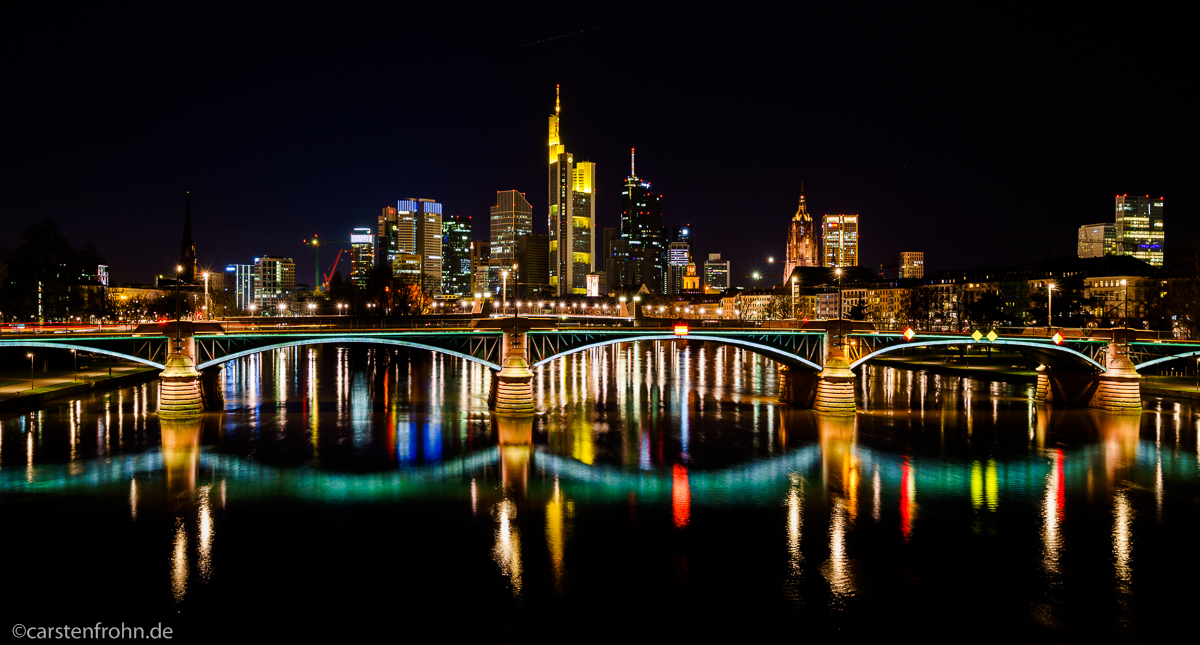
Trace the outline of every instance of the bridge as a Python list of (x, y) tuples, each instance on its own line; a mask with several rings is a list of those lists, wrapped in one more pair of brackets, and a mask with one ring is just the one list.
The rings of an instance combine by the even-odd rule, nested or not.
[(836, 320), (798, 328), (727, 329), (703, 327), (678, 330), (668, 327), (558, 327), (552, 320), (522, 317), (480, 320), (473, 328), (260, 330), (228, 331), (216, 323), (145, 324), (130, 332), (53, 334), (6, 334), (0, 341), (0, 347), (73, 349), (128, 360), (163, 370), (162, 415), (187, 416), (222, 407), (220, 379), (224, 362), (274, 349), (325, 344), (363, 344), (412, 348), (445, 354), (486, 366), (493, 372), (491, 401), (499, 413), (532, 414), (532, 369), (572, 354), (611, 345), (634, 342), (706, 342), (742, 348), (777, 362), (780, 372), (779, 400), (829, 413), (854, 414), (853, 372), (871, 359), (904, 349), (993, 345), (1015, 351), (1039, 363), (1037, 399), (1114, 410), (1141, 409), (1138, 370), (1172, 360), (1200, 357), (1200, 342), (1134, 340), (1135, 332), (1108, 332), (1108, 337), (1045, 338), (1021, 335), (929, 333), (911, 335), (862, 329), (863, 323), (848, 323), (846, 333), (835, 333)]

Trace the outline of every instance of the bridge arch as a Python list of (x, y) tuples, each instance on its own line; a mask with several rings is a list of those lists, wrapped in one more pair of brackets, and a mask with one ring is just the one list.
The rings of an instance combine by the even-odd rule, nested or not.
[(1175, 355), (1160, 357), (1135, 365), (1135, 370), (1140, 370), (1143, 368), (1173, 360), (1189, 358), (1200, 357), (1200, 349), (1196, 350), (1190, 351)]
[(85, 345), (66, 342), (58, 342), (17, 339), (0, 340), (0, 347), (33, 347), (82, 351), (109, 356), (138, 363), (161, 370), (166, 368), (164, 364), (136, 356), (110, 350)]
[(480, 364), (496, 371), (500, 371), (501, 365), (460, 352), (427, 344), (386, 338), (369, 338), (346, 336), (323, 337), (325, 336), (285, 342), (269, 344), (232, 353), (197, 365), (197, 370), (202, 370), (222, 364), (235, 359), (260, 353), (271, 350), (311, 345), (330, 344), (348, 344), (352, 343), (397, 346), (427, 350), (431, 352), (445, 354)]
[(650, 334), (609, 338), (577, 347), (573, 347), (547, 357), (530, 365), (531, 369), (548, 363), (559, 358), (591, 349), (615, 344), (642, 341), (703, 341), (741, 347), (791, 367), (800, 367), (817, 372), (823, 370), (821, 366), (793, 353), (766, 345), (736, 338), (689, 333), (683, 336), (677, 336), (673, 334)]
[(857, 359), (850, 364), (850, 368), (854, 369), (871, 358), (894, 351), (907, 348), (937, 346), (988, 345), (1003, 345), (1016, 346), (1021, 353), (1031, 355), (1044, 363), (1063, 362), (1054, 360), (1052, 352), (1058, 352), (1071, 363), (1087, 365), (1102, 373), (1107, 369), (1098, 362), (1082, 353), (1073, 349), (1059, 345), (1016, 340), (997, 339), (989, 343), (975, 342), (963, 339), (948, 340), (922, 341), (899, 343), (878, 349)]

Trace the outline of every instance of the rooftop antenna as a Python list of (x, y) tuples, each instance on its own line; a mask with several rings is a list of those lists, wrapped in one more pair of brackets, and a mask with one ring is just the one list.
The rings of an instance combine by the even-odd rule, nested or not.
[(631, 148), (631, 177), (636, 178), (635, 165), (635, 148)]

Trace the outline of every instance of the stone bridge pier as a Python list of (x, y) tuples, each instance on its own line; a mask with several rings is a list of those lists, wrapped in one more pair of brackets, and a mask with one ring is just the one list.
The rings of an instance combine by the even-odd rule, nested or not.
[(489, 399), (490, 407), (498, 413), (514, 415), (531, 415), (535, 413), (532, 385), (533, 374), (529, 367), (528, 338), (529, 325), (519, 318), (505, 319), (502, 327), (501, 358), (501, 371), (492, 375), (492, 385)]
[(816, 374), (782, 364), (779, 369), (779, 401), (813, 409), (826, 414), (837, 415), (854, 415), (856, 411), (853, 374), (835, 335), (826, 332), (825, 339), (826, 346), (824, 368)]
[(1105, 357), (1106, 371), (1099, 374), (1088, 374), (1049, 370), (1039, 371), (1035, 396), (1038, 403), (1055, 403), (1113, 411), (1141, 411), (1140, 378), (1128, 356), (1126, 347), (1118, 342), (1109, 342)]
[(176, 419), (200, 416), (205, 410), (219, 410), (223, 408), (222, 368), (218, 366), (201, 371), (196, 370), (196, 345), (194, 341), (194, 323), (186, 322), (169, 323), (165, 333), (170, 337), (171, 350), (165, 362), (165, 369), (160, 375), (161, 384), (160, 389), (159, 414), (161, 418)]

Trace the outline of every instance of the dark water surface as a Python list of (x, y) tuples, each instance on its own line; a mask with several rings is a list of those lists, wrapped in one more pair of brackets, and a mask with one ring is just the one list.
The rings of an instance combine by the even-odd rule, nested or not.
[[(0, 417), (0, 485), (5, 615), (10, 625), (170, 625), (177, 640), (298, 637), (416, 641), (474, 636), (503, 640), (690, 637), (807, 638), (835, 633), (898, 637), (1155, 639), (1166, 635), (1193, 640), (1200, 541), (1199, 415), (1191, 402), (1147, 398), (1140, 416), (1033, 406), (1031, 387), (876, 368), (859, 378), (861, 413), (846, 420), (777, 404), (775, 364), (731, 347), (640, 343), (576, 354), (535, 373), (536, 419), (500, 420), (488, 413), (486, 369), (457, 358), (362, 347), (296, 348), (233, 361), (225, 370), (226, 410), (190, 423), (158, 420), (156, 384), (127, 388), (32, 413)], [(498, 437), (531, 432), (532, 446), (498, 446)]]

